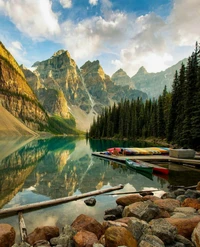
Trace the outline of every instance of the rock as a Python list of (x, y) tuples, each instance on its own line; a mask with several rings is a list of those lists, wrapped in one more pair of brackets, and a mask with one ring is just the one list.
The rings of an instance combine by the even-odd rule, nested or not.
[(174, 199), (160, 199), (153, 202), (161, 209), (163, 209), (169, 212), (173, 212), (175, 208), (180, 206), (180, 202), (178, 200)]
[(175, 189), (174, 193), (176, 197), (182, 195), (186, 194), (185, 193), (185, 190), (180, 188), (176, 190)]
[(11, 247), (30, 247), (32, 246), (25, 242), (24, 243), (16, 244), (16, 243)]
[(187, 215), (193, 214), (197, 211), (193, 208), (191, 207), (178, 207), (174, 209), (174, 212), (179, 212), (183, 213)]
[(121, 218), (122, 216), (122, 214), (124, 207), (120, 205), (117, 206), (117, 207), (109, 209), (105, 211), (105, 215), (115, 215), (117, 219), (118, 218)]
[(169, 218), (170, 216), (169, 212), (163, 209), (159, 209), (159, 210), (158, 214), (154, 217), (155, 219), (162, 218)]
[(83, 230), (89, 231), (95, 233), (98, 239), (99, 239), (104, 232), (103, 226), (97, 221), (93, 218), (83, 214), (82, 214), (78, 216), (71, 225), (74, 229), (78, 231)]
[(93, 244), (98, 242), (98, 238), (97, 238), (96, 234), (93, 233), (88, 231), (82, 230), (81, 230), (73, 237), (75, 244), (76, 247), (93, 247)]
[(192, 239), (192, 241), (195, 245), (196, 247), (200, 247), (200, 224), (199, 222), (195, 228), (194, 228), (191, 239)]
[(165, 219), (154, 219), (149, 222), (150, 227), (150, 231), (149, 232), (153, 234), (151, 235), (155, 235), (159, 238), (166, 244), (174, 243), (173, 242), (176, 236), (177, 232), (177, 231), (176, 227), (172, 225)]
[(115, 215), (105, 215), (104, 218), (104, 220), (112, 220), (112, 221), (117, 219)]
[(46, 240), (38, 240), (40, 241), (36, 241), (33, 245), (33, 247), (51, 247), (50, 243)]
[(187, 198), (182, 202), (181, 206), (186, 207), (191, 207), (198, 210), (200, 209), (200, 199), (188, 198)]
[(185, 193), (185, 196), (188, 198), (199, 198), (200, 196), (200, 191), (188, 189)]
[(180, 243), (184, 244), (184, 247), (194, 247), (193, 243), (189, 240), (181, 235), (177, 235), (175, 239), (175, 241), (179, 242)]
[(55, 226), (45, 226), (41, 227), (37, 227), (32, 233), (28, 234), (26, 241), (27, 242), (31, 245), (32, 245), (36, 242), (40, 240), (45, 240), (49, 241), (52, 238), (59, 236), (59, 228)]
[(128, 229), (132, 234), (134, 238), (138, 241), (139, 241), (140, 237), (147, 232), (149, 226), (148, 225), (145, 221), (137, 219), (132, 217), (128, 223)]
[[(105, 221), (102, 223), (102, 227), (103, 226), (105, 230), (110, 227), (113, 226), (123, 227), (128, 228), (128, 224), (120, 222), (114, 221)], [(130, 220), (132, 219), (130, 218), (129, 218)]]
[(169, 198), (176, 199), (176, 194), (175, 196), (174, 192), (166, 192), (168, 193), (164, 193), (161, 198), (161, 199), (165, 199)]
[(93, 247), (103, 247), (105, 246), (99, 243), (95, 243), (94, 242)]
[(196, 189), (198, 191), (200, 191), (200, 180), (197, 184)]
[(52, 237), (50, 241), (51, 245), (55, 246), (55, 245), (57, 246), (58, 245), (71, 247), (73, 243), (73, 237), (76, 233), (76, 231), (69, 225), (67, 225), (62, 229), (61, 234), (57, 237), (53, 238)]
[(184, 195), (180, 195), (175, 198), (180, 201), (182, 203), (187, 197)]
[(147, 199), (144, 198), (146, 197), (141, 197), (143, 196), (132, 194), (134, 195), (130, 195), (118, 198), (116, 201), (116, 202), (118, 205), (127, 206), (136, 202), (146, 201)]
[(186, 218), (168, 218), (166, 219), (169, 223), (177, 228), (178, 234), (179, 234), (189, 239), (191, 238), (191, 235), (194, 229), (200, 221), (200, 215), (196, 216), (190, 217), (189, 216)]
[(175, 212), (174, 214), (173, 212), (171, 218), (183, 218), (187, 217), (187, 215), (183, 213), (179, 212)]
[(151, 200), (153, 202), (156, 200), (161, 199), (159, 197), (152, 195), (148, 195), (144, 196), (144, 199), (147, 200)]
[(123, 217), (135, 217), (140, 219), (143, 220), (147, 221), (147, 222), (154, 218), (159, 212), (159, 208), (152, 202), (150, 201), (147, 201), (143, 202), (137, 202), (125, 207), (124, 211), (123, 212)]
[(91, 198), (84, 200), (84, 203), (88, 206), (95, 206), (96, 202), (96, 199), (94, 198)]
[(105, 246), (108, 247), (116, 247), (122, 245), (134, 247), (137, 247), (137, 242), (133, 236), (132, 236), (131, 232), (126, 229), (122, 227), (118, 227), (112, 226), (113, 227), (109, 227), (105, 232)]
[(144, 234), (141, 238), (140, 240), (139, 247), (165, 247), (164, 243), (161, 239), (156, 236), (152, 235)]
[(11, 225), (7, 224), (0, 224), (0, 246), (3, 247), (11, 247), (15, 242), (15, 238), (16, 234), (14, 229)]

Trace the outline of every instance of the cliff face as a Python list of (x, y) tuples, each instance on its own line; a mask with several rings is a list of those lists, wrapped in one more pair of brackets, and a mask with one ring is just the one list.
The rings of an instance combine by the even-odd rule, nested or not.
[[(89, 97), (87, 93), (79, 70), (74, 60), (70, 56), (69, 52), (61, 50), (55, 53), (50, 59), (40, 62), (35, 63), (33, 66), (34, 68), (36, 65), (36, 70), (33, 72), (39, 77), (42, 87), (48, 90), (52, 89), (58, 92), (59, 100), (66, 100), (65, 104), (74, 105), (89, 113), (91, 107)], [(63, 110), (60, 115), (66, 114)]]
[(146, 94), (138, 90), (135, 90), (129, 85), (126, 86), (123, 82), (118, 85), (117, 84), (113, 82), (109, 76), (104, 73), (103, 69), (100, 65), (98, 59), (97, 61), (91, 62), (89, 61), (84, 64), (81, 68), (81, 72), (83, 76), (86, 87), (94, 102), (94, 108), (97, 113), (101, 113), (103, 108), (107, 106), (109, 106), (113, 104), (113, 102), (120, 102), (122, 98), (123, 99), (138, 99), (136, 98), (141, 97), (144, 99), (148, 98)]
[(21, 69), (15, 60), (12, 56), (6, 49), (0, 41), (0, 101), (3, 106), (13, 115), (17, 118), (22, 120), (29, 128), (36, 130), (42, 128), (47, 125), (47, 118), (48, 118), (46, 114), (41, 107), (35, 95), (30, 87), (27, 83), (24, 75)]
[(117, 85), (125, 86), (126, 85), (131, 85), (131, 78), (127, 75), (125, 71), (121, 69), (120, 69), (114, 73), (111, 78), (113, 82)]
[(70, 116), (69, 110), (68, 106), (67, 101), (62, 90), (56, 82), (56, 81), (51, 78), (46, 79), (45, 81), (41, 79), (37, 72), (35, 74), (31, 71), (24, 67), (22, 67), (25, 76), (29, 84), (33, 90), (37, 97), (39, 101), (46, 111), (51, 115), (56, 115), (65, 118), (69, 118)]

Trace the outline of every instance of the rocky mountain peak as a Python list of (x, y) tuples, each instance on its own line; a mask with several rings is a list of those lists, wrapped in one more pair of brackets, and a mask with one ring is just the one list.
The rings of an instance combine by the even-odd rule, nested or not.
[(120, 68), (120, 69), (113, 74), (111, 78), (111, 80), (115, 82), (116, 85), (130, 85), (131, 81), (130, 77), (127, 74), (124, 70)]
[(147, 71), (144, 67), (143, 65), (142, 68), (141, 66), (136, 74), (137, 75), (144, 75), (149, 73)]
[(62, 49), (60, 50), (58, 50), (58, 51), (54, 53), (52, 57), (55, 57), (60, 55), (66, 52), (70, 55), (69, 56), (71, 55), (66, 51)]
[(104, 71), (99, 62), (99, 60), (98, 60), (91, 62), (92, 61), (87, 61), (81, 68), (81, 73), (85, 76), (87, 74), (92, 74), (92, 75), (96, 74), (96, 75), (98, 74), (101, 78), (102, 79), (104, 80), (106, 77), (106, 73), (105, 75)]

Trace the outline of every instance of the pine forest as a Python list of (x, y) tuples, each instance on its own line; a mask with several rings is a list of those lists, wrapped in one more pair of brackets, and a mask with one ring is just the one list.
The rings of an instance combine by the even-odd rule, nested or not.
[(166, 86), (163, 90), (163, 93), (156, 99), (150, 99), (143, 101), (139, 98), (136, 100), (122, 100), (119, 104), (115, 104), (111, 107), (105, 108), (103, 113), (94, 119), (88, 134), (90, 138), (116, 138), (123, 139), (125, 138), (133, 140), (151, 137), (165, 139), (168, 143), (175, 144), (180, 147), (189, 148), (200, 149), (200, 47), (198, 43), (196, 43), (195, 51), (192, 54), (188, 59), (187, 66), (182, 64), (180, 71), (176, 71), (172, 87), (172, 91), (168, 92)]

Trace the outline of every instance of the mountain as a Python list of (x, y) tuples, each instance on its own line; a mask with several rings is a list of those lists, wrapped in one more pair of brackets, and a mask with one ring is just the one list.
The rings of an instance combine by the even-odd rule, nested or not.
[[(48, 131), (58, 134), (76, 134), (80, 133), (76, 128), (75, 120), (68, 111), (67, 103), (62, 90), (59, 90), (55, 83), (56, 91), (52, 86), (48, 91), (42, 84), (38, 75), (33, 73), (22, 66), (19, 66), (13, 57), (0, 41), (0, 102), (2, 113), (7, 114), (2, 116), (2, 120), (0, 124), (1, 135), (35, 135), (34, 131)], [(32, 89), (28, 83), (23, 72), (24, 71), (32, 87)], [(12, 114), (8, 119), (8, 114), (5, 113), (5, 109)], [(40, 95), (40, 103), (39, 101), (34, 91)], [(54, 85), (54, 80), (49, 79)], [(63, 115), (59, 115), (60, 112), (63, 112)], [(44, 106), (48, 110), (44, 111)], [(51, 112), (58, 115), (54, 116)]]
[(141, 91), (132, 89), (130, 86), (116, 85), (109, 76), (105, 74), (103, 69), (100, 64), (98, 60), (93, 62), (87, 61), (81, 68), (81, 72), (87, 89), (93, 101), (94, 109), (97, 113), (101, 113), (103, 108), (107, 106), (111, 105), (115, 102), (120, 102), (122, 98), (123, 99), (138, 99), (136, 98), (141, 97), (145, 100), (147, 97), (147, 95)]
[(159, 95), (162, 94), (163, 90), (166, 84), (168, 92), (169, 91), (171, 91), (172, 87), (172, 85), (176, 69), (178, 71), (179, 71), (181, 67), (182, 63), (187, 65), (187, 59), (185, 58), (174, 65), (163, 71), (156, 73), (148, 73), (144, 67), (141, 67), (138, 71), (131, 79), (132, 82), (131, 85), (134, 85), (135, 88), (144, 92), (147, 93), (148, 97), (151, 98), (158, 98)]
[(106, 75), (98, 60), (93, 62), (88, 61), (79, 69), (75, 62), (71, 57), (68, 51), (60, 50), (47, 60), (39, 62), (39, 61), (33, 64), (33, 72), (23, 67), (21, 67), (30, 86), (38, 98), (40, 103), (51, 116), (58, 116), (66, 119), (70, 119), (72, 114), (75, 120), (77, 128), (81, 130), (85, 130), (89, 129), (91, 123), (96, 115), (102, 112), (104, 107), (111, 106), (114, 102), (118, 102), (123, 98), (127, 98), (131, 99), (139, 97), (147, 98), (146, 94), (138, 90), (134, 90), (127, 86), (115, 85), (115, 84), (108, 75)]
[(0, 104), (0, 137), (17, 136), (29, 136), (34, 135), (36, 136), (39, 135), (30, 129), (24, 124), (16, 118), (2, 106)]
[(116, 85), (120, 85), (122, 86), (127, 85), (131, 85), (131, 79), (124, 70), (120, 69), (114, 73), (111, 78), (111, 79)]
[(6, 109), (15, 117), (23, 121), (26, 126), (33, 130), (40, 130), (45, 128), (48, 124), (48, 117), (46, 113), (38, 102), (37, 98), (28, 84), (23, 73), (21, 69), (15, 60), (9, 52), (0, 41), (0, 102), (2, 106)]

